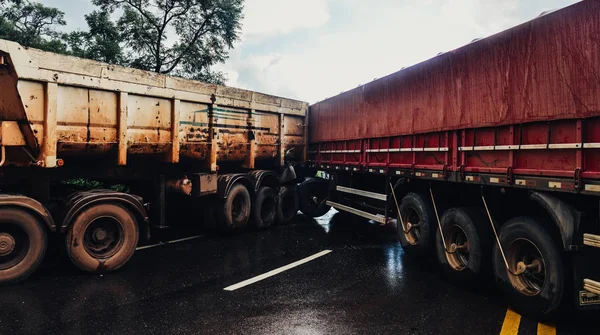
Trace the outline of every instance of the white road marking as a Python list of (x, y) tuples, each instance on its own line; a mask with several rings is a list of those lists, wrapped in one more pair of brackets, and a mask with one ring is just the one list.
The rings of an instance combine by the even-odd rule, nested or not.
[(224, 288), (224, 290), (229, 291), (233, 291), (273, 276), (303, 264), (330, 253), (333, 250), (323, 250), (323, 251), (295, 262), (273, 270), (268, 272), (246, 280), (236, 284)]
[(170, 241), (162, 242), (155, 244), (151, 245), (143, 246), (136, 248), (136, 251), (147, 249), (155, 247), (160, 246), (186, 241), (200, 238), (204, 236), (205, 235), (197, 235), (199, 236), (194, 236)]

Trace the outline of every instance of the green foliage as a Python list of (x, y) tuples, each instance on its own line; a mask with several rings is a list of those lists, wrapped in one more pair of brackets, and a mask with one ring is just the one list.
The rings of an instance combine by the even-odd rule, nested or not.
[(59, 53), (66, 53), (66, 46), (61, 40), (61, 34), (58, 30), (59, 26), (65, 26), (64, 13), (56, 8), (48, 7), (36, 2), (12, 0), (14, 1), (0, 1), (0, 38), (16, 41), (23, 45)]
[(146, 70), (176, 75), (188, 78), (223, 84), (225, 77), (223, 73), (211, 70), (211, 66), (224, 61), (228, 58), (228, 51), (239, 38), (244, 0), (91, 0), (104, 11), (113, 12), (117, 9), (122, 9), (122, 15), (116, 23), (126, 46), (130, 66)]
[(125, 62), (120, 43), (122, 42), (121, 35), (117, 27), (110, 19), (110, 13), (103, 11), (95, 11), (85, 16), (90, 31), (75, 31), (64, 35), (63, 38), (68, 46), (71, 54), (78, 57), (92, 59), (112, 64), (124, 64)]
[(108, 184), (100, 181), (94, 180), (83, 179), (73, 179), (67, 180), (62, 182), (62, 184), (67, 185), (75, 190), (80, 190), (103, 189), (111, 189), (119, 192), (128, 193), (131, 191), (127, 185), (119, 184)]
[[(162, 73), (214, 83), (223, 84), (226, 79), (225, 74), (211, 69), (213, 65), (224, 62), (228, 57), (229, 50), (239, 38), (241, 27), (243, 0), (90, 0), (101, 9), (85, 16), (88, 26), (88, 31), (79, 30), (64, 34), (59, 32), (59, 28), (66, 25), (63, 12), (56, 8), (48, 7), (33, 0), (0, 0), (0, 38), (16, 41), (23, 45), (53, 52), (69, 54), (80, 57)], [(110, 16), (120, 13), (119, 19), (115, 23)]]

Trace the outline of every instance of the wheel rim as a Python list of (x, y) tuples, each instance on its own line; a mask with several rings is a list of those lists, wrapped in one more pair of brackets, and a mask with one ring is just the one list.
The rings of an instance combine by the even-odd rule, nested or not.
[(95, 218), (87, 227), (84, 234), (84, 249), (93, 257), (99, 259), (105, 259), (114, 256), (121, 248), (124, 242), (124, 233), (122, 225), (117, 219), (107, 216)]
[(19, 225), (11, 223), (0, 223), (0, 270), (5, 270), (13, 267), (20, 263), (26, 256), (29, 250), (30, 244), (30, 240), (28, 234)]
[[(546, 277), (546, 269), (544, 259), (538, 247), (532, 241), (523, 238), (514, 240), (507, 248), (506, 255), (512, 273), (507, 274), (513, 287), (523, 294), (529, 296), (534, 296), (540, 293), (544, 286)], [(520, 262), (529, 267), (521, 275), (514, 275), (517, 271), (517, 265)]]
[(273, 198), (269, 197), (267, 197), (263, 202), (261, 206), (261, 210), (260, 213), (261, 217), (263, 220), (263, 222), (268, 221), (270, 220), (275, 212), (275, 202)]
[(232, 219), (234, 223), (241, 222), (244, 218), (244, 205), (245, 203), (244, 198), (241, 194), (237, 194), (234, 198), (232, 202)]
[(467, 236), (463, 229), (455, 224), (448, 228), (445, 234), (446, 247), (450, 249), (449, 252), (445, 252), (449, 264), (455, 271), (462, 271), (467, 267), (469, 262), (470, 248)]
[(417, 211), (413, 207), (409, 207), (404, 210), (402, 215), (405, 225), (409, 231), (406, 233), (402, 232), (405, 234), (407, 242), (412, 245), (418, 244), (419, 239), (421, 235), (421, 227), (423, 223)]

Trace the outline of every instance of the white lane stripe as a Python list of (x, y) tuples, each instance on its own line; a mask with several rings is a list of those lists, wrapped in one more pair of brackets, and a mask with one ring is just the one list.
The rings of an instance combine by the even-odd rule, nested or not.
[(151, 245), (143, 246), (136, 248), (136, 251), (147, 249), (159, 246), (167, 245), (190, 240), (197, 239), (205, 236), (203, 235), (199, 235), (197, 236), (187, 237), (185, 238), (169, 241), (159, 243)]
[(268, 272), (246, 280), (236, 284), (224, 288), (224, 290), (229, 291), (233, 291), (273, 276), (308, 262), (332, 252), (332, 250), (325, 250), (318, 253), (295, 262), (273, 270)]

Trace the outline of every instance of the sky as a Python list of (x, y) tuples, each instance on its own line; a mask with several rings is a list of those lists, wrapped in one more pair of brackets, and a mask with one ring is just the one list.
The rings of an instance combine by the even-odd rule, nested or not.
[[(433, 57), (439, 53), (453, 50), (478, 38), (482, 38), (535, 18), (545, 11), (565, 7), (579, 1), (573, 0), (316, 0), (246, 0), (241, 40), (230, 52), (230, 57), (226, 63), (217, 65), (216, 69), (223, 71), (228, 75), (227, 85), (300, 100), (312, 103), (322, 100)], [(64, 11), (68, 30), (87, 28), (83, 16), (95, 9), (90, 0), (36, 0)]]

